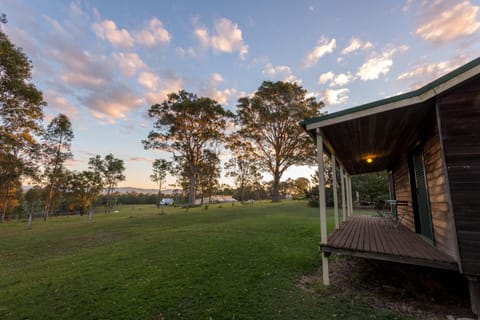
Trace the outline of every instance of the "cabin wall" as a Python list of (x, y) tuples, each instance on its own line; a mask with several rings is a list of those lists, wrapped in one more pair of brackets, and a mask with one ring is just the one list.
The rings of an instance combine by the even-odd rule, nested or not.
[(439, 99), (437, 106), (439, 116), (440, 130), (448, 175), (450, 195), (452, 202), (453, 215), (454, 215), (459, 252), (463, 272), (467, 274), (480, 275), (480, 77), (477, 77)]
[[(424, 159), (427, 181), (430, 204), (434, 234), (435, 246), (443, 252), (456, 259), (456, 248), (455, 231), (452, 217), (449, 208), (446, 178), (438, 129), (435, 124), (418, 142), (424, 146)], [(396, 199), (409, 202), (407, 207), (397, 207), (398, 216), (401, 218), (401, 222), (414, 232), (416, 231), (415, 224), (411, 185), (408, 161), (408, 155), (406, 154), (400, 160), (393, 171), (396, 195)], [(429, 123), (436, 122), (433, 114), (428, 119)]]

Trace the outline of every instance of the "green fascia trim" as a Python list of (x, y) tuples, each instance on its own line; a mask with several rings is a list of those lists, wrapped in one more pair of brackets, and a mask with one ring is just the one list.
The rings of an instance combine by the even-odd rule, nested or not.
[(480, 64), (480, 57), (479, 57), (464, 65), (441, 77), (422, 87), (418, 89), (413, 91), (388, 98), (376, 101), (329, 114), (312, 118), (306, 119), (300, 122), (301, 126), (305, 127), (310, 124), (318, 122), (365, 110), (383, 105), (408, 99), (417, 96), (421, 95), (426, 92), (446, 82), (475, 67)]

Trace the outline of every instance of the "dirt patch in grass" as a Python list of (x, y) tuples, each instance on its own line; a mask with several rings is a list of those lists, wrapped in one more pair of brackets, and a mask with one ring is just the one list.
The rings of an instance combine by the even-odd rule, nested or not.
[[(351, 257), (334, 257), (329, 264), (331, 285), (326, 291), (318, 290), (327, 294), (341, 294), (353, 299), (359, 296), (364, 297), (369, 305), (377, 309), (388, 309), (418, 319), (447, 319), (447, 315), (456, 318), (474, 318), (469, 306), (468, 283), (463, 276), (455, 272), (434, 269)], [(313, 294), (317, 289), (322, 287), (322, 273), (320, 269), (317, 273), (302, 277), (299, 281), (299, 287), (303, 290)]]

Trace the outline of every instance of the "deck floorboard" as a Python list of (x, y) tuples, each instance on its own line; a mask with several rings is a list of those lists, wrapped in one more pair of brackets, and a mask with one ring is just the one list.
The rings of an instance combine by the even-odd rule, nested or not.
[(323, 252), (335, 252), (347, 255), (362, 256), (368, 258), (407, 263), (441, 268), (457, 270), (458, 268), (454, 259), (439, 250), (420, 236), (401, 224), (385, 218), (370, 216), (351, 216), (336, 229), (333, 233), (329, 235), (327, 243), (322, 245)]

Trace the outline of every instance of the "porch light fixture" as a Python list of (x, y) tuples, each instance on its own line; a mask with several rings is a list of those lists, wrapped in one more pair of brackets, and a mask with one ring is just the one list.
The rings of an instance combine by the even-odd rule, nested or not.
[(368, 157), (366, 160), (366, 162), (370, 164), (371, 163), (373, 162), (373, 158), (372, 157)]

